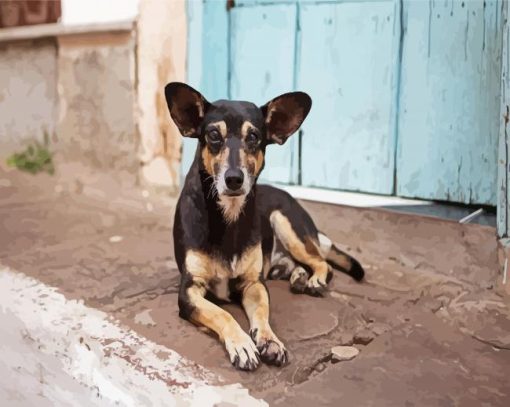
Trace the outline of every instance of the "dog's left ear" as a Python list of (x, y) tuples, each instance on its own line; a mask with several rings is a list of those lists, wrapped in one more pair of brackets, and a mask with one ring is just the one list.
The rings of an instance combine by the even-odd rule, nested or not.
[(309, 95), (303, 92), (291, 92), (279, 96), (262, 106), (261, 109), (265, 118), (268, 142), (273, 143), (284, 144), (288, 137), (297, 131), (307, 116), (311, 108), (312, 101)]
[(206, 111), (210, 104), (200, 93), (188, 85), (178, 82), (171, 82), (165, 86), (165, 96), (169, 111), (172, 118), (182, 135), (186, 137), (198, 137), (198, 132)]

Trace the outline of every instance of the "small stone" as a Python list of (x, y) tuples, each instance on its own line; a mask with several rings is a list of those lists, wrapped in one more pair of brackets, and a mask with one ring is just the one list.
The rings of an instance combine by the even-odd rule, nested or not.
[(147, 309), (135, 315), (134, 319), (135, 323), (147, 326), (155, 326), (156, 324), (154, 320), (152, 318), (150, 314), (151, 309)]
[(353, 359), (359, 354), (359, 350), (357, 348), (350, 346), (336, 346), (331, 349), (332, 362), (334, 363), (342, 361), (348, 361)]
[(375, 335), (371, 330), (364, 328), (363, 328), (355, 334), (353, 342), (356, 344), (366, 345), (368, 344), (374, 339)]
[(326, 364), (321, 362), (322, 363), (318, 363), (314, 368), (315, 371), (320, 373), (321, 372), (325, 370), (326, 368)]
[(114, 235), (109, 238), (109, 241), (112, 243), (117, 243), (122, 241), (123, 239), (123, 237), (122, 236)]

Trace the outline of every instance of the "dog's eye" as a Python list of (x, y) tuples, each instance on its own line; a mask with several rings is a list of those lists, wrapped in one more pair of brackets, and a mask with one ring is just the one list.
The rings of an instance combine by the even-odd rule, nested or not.
[(217, 145), (221, 143), (222, 142), (222, 138), (220, 134), (217, 130), (212, 130), (207, 133), (207, 139), (210, 144)]
[(247, 134), (246, 138), (246, 142), (251, 145), (256, 145), (259, 141), (259, 139), (258, 134), (253, 131), (251, 131)]

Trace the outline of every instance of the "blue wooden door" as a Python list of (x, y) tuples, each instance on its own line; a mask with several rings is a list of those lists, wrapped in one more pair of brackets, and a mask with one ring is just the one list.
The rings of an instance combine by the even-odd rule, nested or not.
[[(191, 84), (200, 88), (211, 99), (227, 97), (252, 101), (260, 105), (280, 93), (295, 89), (308, 92), (313, 98), (312, 110), (300, 134), (293, 136), (284, 147), (270, 145), (262, 180), (344, 190), (349, 190), (469, 203), (496, 204), (496, 159), (500, 85), (502, 28), (501, 0), (250, 0), (237, 0), (229, 11), (224, 0), (189, 1), (190, 22), (188, 67)], [(187, 168), (194, 151), (187, 143), (184, 147), (183, 170)]]
[[(231, 11), (230, 60), (230, 94), (233, 99), (247, 100), (261, 106), (278, 95), (293, 90), (294, 86), (294, 77), (296, 28), (296, 4), (277, 4), (255, 7), (242, 6), (247, 4), (238, 3)], [(266, 157), (266, 167), (260, 177), (261, 181), (279, 182), (288, 184), (297, 182), (298, 137), (291, 137), (283, 146), (271, 145), (267, 148)]]
[(491, 0), (447, 1), (422, 1), (404, 0), (404, 31), (399, 116), (397, 173), (397, 194), (412, 197), (470, 203), (496, 204), (496, 164), (500, 106), (501, 54), (502, 28), (501, 1)]
[(298, 87), (310, 93), (313, 100), (313, 109), (304, 125), (301, 154), (302, 185), (388, 194), (393, 193), (395, 145), (395, 128), (394, 113), (397, 84), (399, 39), (400, 32), (398, 2), (389, 1), (356, 1), (326, 4), (303, 4), (300, 8), (300, 56), (298, 62)]

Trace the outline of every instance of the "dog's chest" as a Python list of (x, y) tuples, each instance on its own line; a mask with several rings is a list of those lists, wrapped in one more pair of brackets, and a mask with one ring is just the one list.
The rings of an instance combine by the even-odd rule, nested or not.
[(211, 281), (210, 286), (210, 291), (218, 298), (226, 301), (230, 301), (231, 285), (231, 280), (237, 278), (242, 272), (238, 256), (234, 255), (230, 262), (225, 262), (222, 267), (217, 270), (214, 277)]

